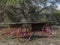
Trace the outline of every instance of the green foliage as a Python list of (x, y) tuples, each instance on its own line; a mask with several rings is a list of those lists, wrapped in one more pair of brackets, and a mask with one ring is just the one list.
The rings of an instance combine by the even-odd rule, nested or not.
[(7, 3), (5, 4), (9, 5), (13, 5), (17, 2), (14, 0), (7, 0)]
[(0, 0), (0, 5), (14, 5), (19, 4), (23, 2), (23, 0)]
[(8, 0), (0, 0), (0, 6), (5, 5), (7, 1)]
[(48, 1), (46, 0), (39, 0), (42, 2)]
[(55, 10), (54, 12), (54, 16), (55, 16), (57, 21), (58, 21), (59, 24), (60, 22), (60, 11)]
[[(47, 22), (48, 21), (47, 18), (48, 16), (51, 16), (49, 15), (49, 12), (51, 12), (52, 10), (54, 10), (52, 6), (51, 7), (50, 6), (49, 7), (46, 7), (46, 2), (47, 0), (38, 0), (37, 2), (36, 0), (0, 0), (0, 6), (2, 6), (3, 8), (2, 10), (3, 10), (5, 16), (6, 15), (9, 19), (8, 19), (8, 22), (9, 22), (9, 20), (12, 22), (21, 22), (22, 20), (26, 20), (27, 22), (30, 21), (30, 22)], [(57, 17), (57, 15), (60, 15), (59, 12), (54, 12), (54, 13), (53, 12), (51, 14), (53, 13), (54, 14), (54, 13), (58, 13), (56, 14), (56, 18), (58, 18), (59, 16)], [(44, 7), (42, 8), (38, 6), (40, 4), (44, 5)], [(46, 16), (48, 12), (48, 16), (46, 18)], [(36, 4), (33, 4), (32, 1)], [(40, 3), (38, 4), (38, 3)], [(43, 15), (43, 14), (45, 14)], [(36, 1), (36, 2), (35, 1)], [(51, 10), (51, 11), (50, 10)], [(50, 20), (51, 20), (51, 19)], [(57, 20), (58, 20), (58, 19)]]

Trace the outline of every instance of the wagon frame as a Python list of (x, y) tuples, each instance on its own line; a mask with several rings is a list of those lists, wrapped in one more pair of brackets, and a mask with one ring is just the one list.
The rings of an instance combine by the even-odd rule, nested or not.
[[(51, 35), (53, 30), (51, 26), (52, 25), (50, 25), (47, 23), (0, 23), (2, 24), (6, 24), (13, 25), (10, 27), (13, 27), (17, 25), (19, 25), (18, 31), (17, 29), (15, 33), (14, 31), (12, 32), (17, 34), (14, 36), (13, 37), (18, 39), (20, 42), (19, 37), (20, 34), (22, 38), (23, 37), (30, 36), (26, 39), (29, 41), (34, 33), (37, 32), (42, 32), (42, 36), (44, 36), (45, 33), (49, 33), (48, 36), (49, 38), (50, 33)], [(26, 31), (24, 31), (26, 32), (22, 31), (22, 25), (25, 24), (31, 24), (32, 28), (31, 30), (27, 27), (26, 26)], [(46, 30), (46, 26), (48, 25), (50, 29), (50, 32)], [(14, 35), (10, 32), (7, 32), (3, 33), (4, 35), (7, 34)]]

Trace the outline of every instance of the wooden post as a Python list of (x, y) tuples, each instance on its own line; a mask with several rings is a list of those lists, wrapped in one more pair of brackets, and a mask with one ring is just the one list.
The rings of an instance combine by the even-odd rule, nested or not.
[(51, 26), (50, 27), (50, 32), (54, 31), (53, 30)]
[(42, 30), (42, 36), (45, 36), (45, 27), (43, 27)]

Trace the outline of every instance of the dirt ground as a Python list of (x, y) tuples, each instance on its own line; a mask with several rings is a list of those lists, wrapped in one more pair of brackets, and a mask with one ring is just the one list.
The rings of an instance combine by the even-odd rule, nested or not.
[[(15, 37), (14, 39), (9, 35), (7, 35), (1, 36), (2, 32), (5, 32), (11, 30), (10, 28), (1, 28), (0, 31), (0, 45), (60, 45), (60, 26), (59, 29), (54, 30), (56, 31), (56, 34), (50, 38), (41, 36), (39, 32), (38, 35), (36, 32), (35, 36), (32, 36), (31, 40), (28, 42), (22, 42), (18, 41)], [(14, 30), (16, 30), (15, 28)], [(27, 40), (26, 39), (26, 41), (27, 41)]]

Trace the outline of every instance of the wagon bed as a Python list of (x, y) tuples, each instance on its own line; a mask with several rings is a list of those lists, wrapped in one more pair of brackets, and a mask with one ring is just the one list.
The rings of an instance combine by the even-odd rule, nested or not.
[[(28, 40), (30, 40), (30, 38), (32, 37), (33, 34), (34, 34), (35, 32), (42, 32), (42, 34), (45, 34), (43, 32), (45, 29), (47, 23), (19, 23), (17, 24), (17, 23), (5, 23), (10, 25), (10, 28), (17, 28), (17, 29), (14, 29), (14, 31), (11, 29), (14, 34), (11, 35), (14, 35), (15, 34), (18, 39), (19, 35), (22, 35), (24, 37), (29, 35), (29, 37)], [(31, 24), (31, 29), (28, 28), (30, 26), (27, 26), (25, 31), (23, 31), (22, 26), (23, 24)], [(6, 34), (10, 34), (11, 32), (6, 32)], [(1, 23), (4, 24), (4, 23)], [(16, 31), (15, 30), (16, 30)], [(15, 32), (14, 32), (15, 31)]]

